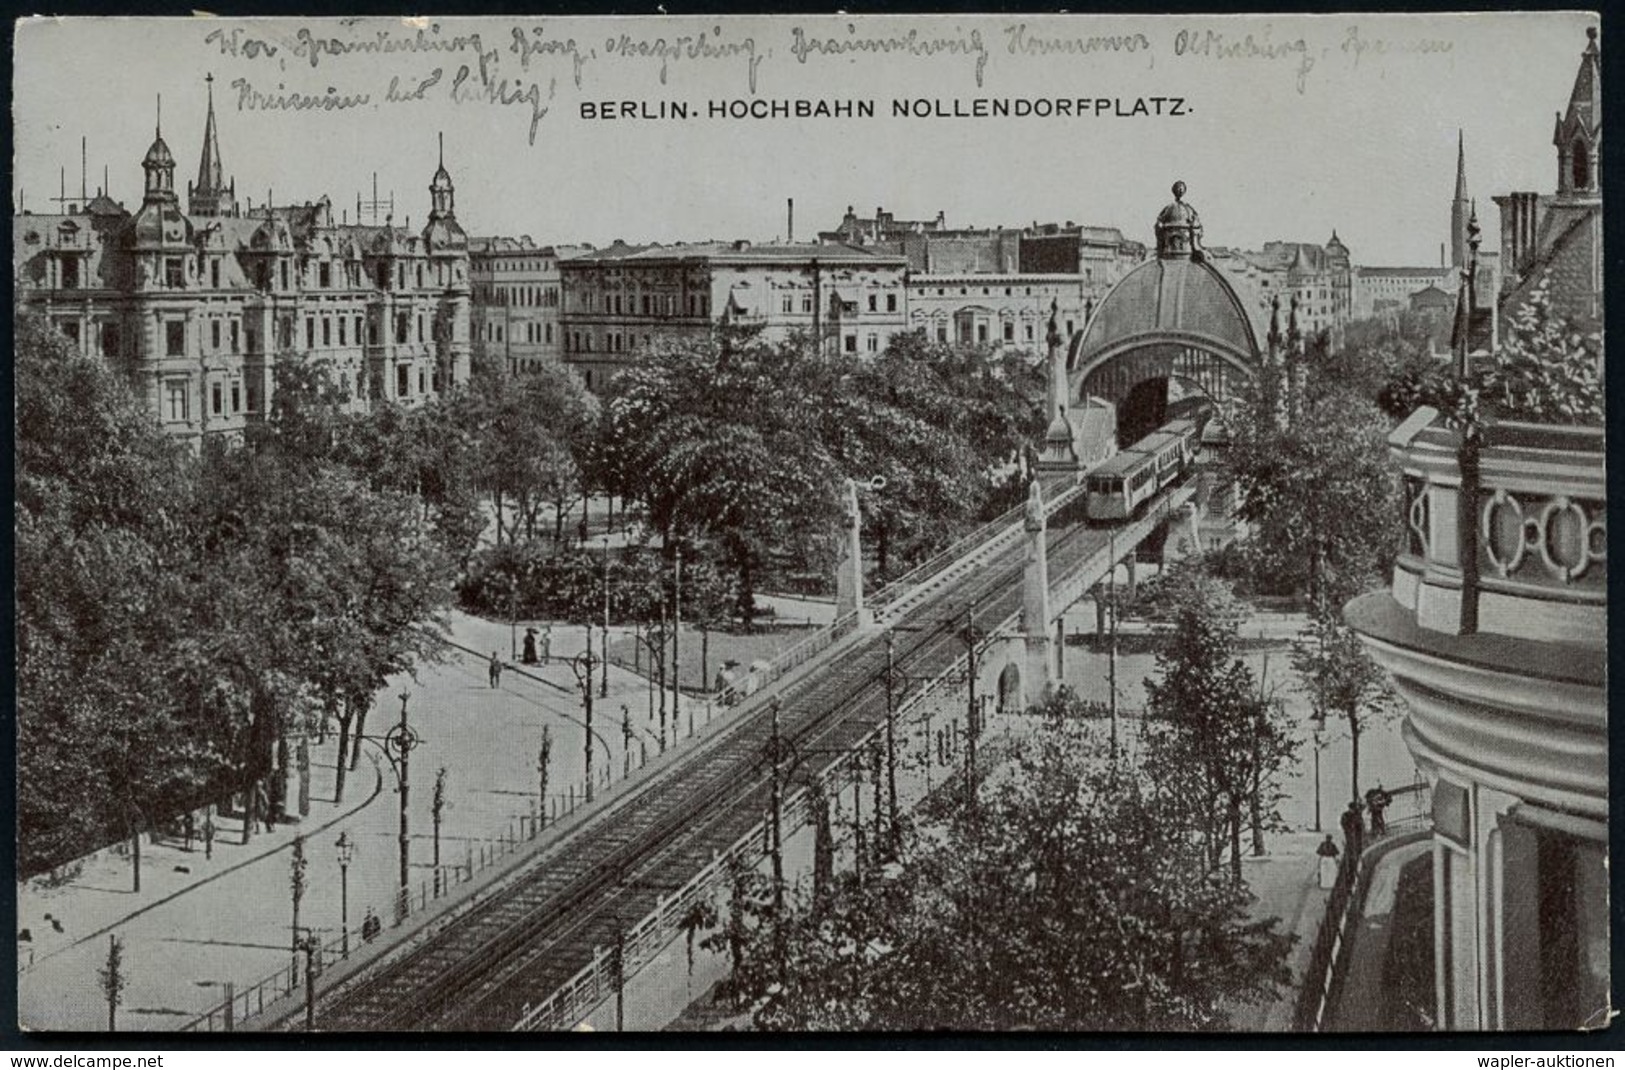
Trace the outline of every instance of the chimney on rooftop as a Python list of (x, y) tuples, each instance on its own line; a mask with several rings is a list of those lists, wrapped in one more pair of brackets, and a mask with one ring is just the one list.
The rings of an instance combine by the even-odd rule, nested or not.
[(793, 198), (787, 198), (787, 217), (786, 244), (794, 244), (794, 205)]

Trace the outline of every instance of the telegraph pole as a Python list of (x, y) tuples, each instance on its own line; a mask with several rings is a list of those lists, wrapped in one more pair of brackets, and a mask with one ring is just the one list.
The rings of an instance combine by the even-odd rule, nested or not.
[(1109, 660), (1108, 669), (1110, 734), (1110, 754), (1114, 762), (1117, 754), (1118, 719), (1116, 674), (1118, 651), (1118, 610), (1115, 586), (1116, 561), (1115, 552), (1115, 531), (1109, 534), (1110, 577), (1108, 587), (1108, 610), (1110, 616)]
[(609, 569), (609, 534), (606, 529), (603, 561), (604, 611), (600, 655), (601, 665), (600, 698), (608, 699), (608, 661), (607, 646), (611, 615), (611, 603)]
[[(680, 545), (675, 545), (674, 552), (673, 633), (672, 638), (673, 666), (673, 717), (674, 721), (673, 734), (676, 735), (676, 726), (680, 721), (681, 668), (679, 652), (679, 644), (681, 628), (681, 605), (682, 551)], [(694, 733), (693, 713), (691, 706), (688, 727), (688, 734), (691, 738)]]
[(976, 686), (977, 670), (977, 657), (976, 644), (978, 638), (974, 622), (974, 607), (967, 607), (965, 615), (965, 625), (962, 636), (967, 645), (968, 703), (967, 714), (966, 787), (968, 804), (973, 804), (976, 796), (976, 767), (978, 731), (978, 707)]
[(771, 812), (772, 826), (771, 849), (773, 867), (775, 912), (782, 912), (783, 900), (782, 804), (781, 743), (779, 716), (780, 704), (776, 695), (770, 702), (771, 728), (770, 751), (771, 787)]
[(895, 688), (894, 634), (889, 628), (885, 634), (885, 643), (887, 660), (886, 683), (886, 709), (885, 732), (887, 789), (893, 848), (897, 846), (898, 806), (896, 770), (895, 715)]

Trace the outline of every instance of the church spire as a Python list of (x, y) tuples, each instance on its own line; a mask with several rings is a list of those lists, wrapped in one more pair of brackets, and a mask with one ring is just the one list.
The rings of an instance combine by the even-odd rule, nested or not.
[(1456, 200), (1466, 200), (1468, 197), (1465, 168), (1464, 131), (1458, 127), (1458, 159), (1456, 177), (1455, 196)]
[(1455, 191), (1451, 209), (1451, 266), (1458, 269), (1465, 267), (1467, 256), (1466, 240), (1467, 222), (1469, 207), (1465, 164), (1464, 133), (1458, 128), (1458, 156)]
[(190, 214), (203, 216), (235, 215), (234, 182), (229, 190), (225, 181), (219, 148), (215, 114), (212, 97), (213, 74), (206, 75), (207, 109), (204, 136), (197, 181), (188, 187), (188, 209)]

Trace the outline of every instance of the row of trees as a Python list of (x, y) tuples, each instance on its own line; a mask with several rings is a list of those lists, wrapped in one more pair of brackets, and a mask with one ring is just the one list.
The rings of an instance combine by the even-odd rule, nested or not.
[(659, 341), (608, 386), (599, 433), (602, 488), (642, 507), (652, 529), (669, 542), (699, 539), (715, 550), (717, 563), (736, 577), (741, 614), (749, 614), (754, 594), (766, 571), (828, 573), (842, 479), (884, 477), (885, 489), (864, 502), (865, 532), (884, 576), (937, 549), (991, 505), (999, 471), (1041, 432), (1042, 372), (1026, 358), (927, 342), (921, 332), (899, 337), (879, 356), (831, 352), (804, 335), (773, 342), (752, 331), (722, 330), (714, 338)]
[(272, 411), (241, 449), (191, 452), (169, 440), (115, 372), (81, 355), (38, 318), (24, 313), (17, 320), (15, 482), (19, 870), (38, 873), (122, 836), (136, 836), (183, 810), (241, 792), (249, 827), (288, 808), (279, 774), (298, 766), (301, 802), (308, 793), (308, 740), (332, 715), (347, 727), (386, 679), (438, 650), (434, 626), (450, 597), (450, 557), (461, 541), (450, 505), (435, 507), (335, 459), (339, 411), (320, 371), (293, 358), (282, 360)]

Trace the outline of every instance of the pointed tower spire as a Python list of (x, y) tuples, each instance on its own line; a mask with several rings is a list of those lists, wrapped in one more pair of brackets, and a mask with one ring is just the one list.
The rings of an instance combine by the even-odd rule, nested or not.
[(1465, 200), (1467, 197), (1467, 187), (1465, 169), (1464, 136), (1464, 131), (1458, 127), (1458, 160), (1456, 177), (1455, 198)]
[(215, 114), (212, 97), (213, 72), (206, 75), (207, 108), (204, 136), (197, 180), (188, 187), (188, 209), (191, 215), (216, 216), (234, 214), (235, 208), (231, 191), (227, 189), (219, 147)]
[(1468, 195), (1465, 168), (1464, 133), (1458, 128), (1458, 158), (1455, 190), (1451, 210), (1451, 266), (1458, 269), (1464, 268), (1466, 263), (1466, 228), (1468, 209)]
[(1594, 197), (1601, 190), (1598, 171), (1601, 128), (1600, 56), (1596, 27), (1587, 27), (1588, 43), (1583, 53), (1566, 112), (1556, 118), (1553, 142), (1559, 157), (1558, 195)]

